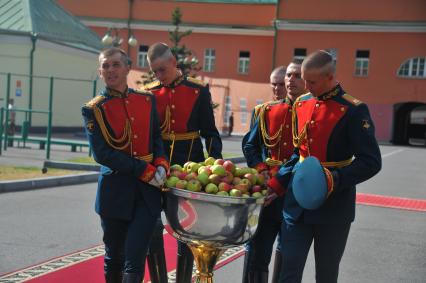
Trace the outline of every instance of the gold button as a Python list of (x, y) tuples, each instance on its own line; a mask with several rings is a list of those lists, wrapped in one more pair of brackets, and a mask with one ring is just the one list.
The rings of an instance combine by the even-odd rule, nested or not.
[(173, 89), (170, 91), (173, 93), (175, 93), (175, 90)]
[(124, 101), (126, 102), (124, 103), (129, 104), (129, 101), (127, 100)]
[(344, 107), (341, 107), (341, 110), (342, 112), (346, 110), (345, 109)]
[(282, 144), (285, 146), (288, 144), (285, 142)]
[(284, 126), (287, 128), (289, 128), (289, 125), (287, 124)]
[(137, 155), (137, 152), (135, 151), (134, 150), (133, 155)]
[(313, 139), (311, 138), (309, 140), (311, 144), (313, 141)]
[(131, 121), (134, 121), (134, 117), (130, 117)]
[(287, 159), (283, 159), (284, 164), (286, 161), (287, 163)]
[(302, 104), (300, 101), (298, 104), (299, 108)]
[(146, 97), (146, 101), (149, 101), (151, 99), (148, 97)]
[(269, 111), (270, 109), (269, 105), (267, 108), (266, 106), (266, 110)]
[(174, 134), (176, 132), (172, 130), (171, 133), (172, 134)]
[(315, 107), (319, 107), (319, 103), (317, 103), (316, 102)]
[(312, 124), (316, 123), (312, 120), (309, 122)]
[(171, 108), (174, 109), (175, 107), (175, 105), (171, 105)]
[(135, 134), (134, 137), (135, 139), (139, 137)]
[(200, 92), (197, 90), (195, 90), (195, 94), (198, 94)]
[(171, 123), (175, 123), (175, 120), (171, 120)]

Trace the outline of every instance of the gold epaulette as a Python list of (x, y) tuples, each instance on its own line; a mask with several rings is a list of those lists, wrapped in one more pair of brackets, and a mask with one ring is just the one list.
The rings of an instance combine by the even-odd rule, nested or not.
[(350, 95), (345, 93), (342, 97), (343, 98), (347, 101), (356, 106), (362, 104), (363, 102), (358, 99), (355, 98)]
[(138, 90), (143, 91), (144, 91), (152, 89), (160, 85), (161, 83), (160, 81), (156, 80), (152, 82), (144, 85)]
[(85, 105), (84, 106), (88, 108), (92, 108), (97, 104), (105, 99), (105, 96), (99, 95), (97, 95), (97, 96), (90, 100), (89, 102), (85, 103)]
[(189, 77), (187, 77), (187, 79), (188, 81), (193, 83), (204, 87), (207, 86), (207, 85), (208, 84), (203, 81), (195, 78)]

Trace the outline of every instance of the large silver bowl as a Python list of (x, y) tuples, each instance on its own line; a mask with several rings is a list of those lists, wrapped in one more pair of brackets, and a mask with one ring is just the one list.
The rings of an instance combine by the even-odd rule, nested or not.
[(169, 225), (166, 225), (166, 229), (176, 238), (187, 243), (194, 243), (207, 245), (211, 247), (227, 248), (244, 244), (252, 238), (257, 229), (259, 217), (263, 205), (264, 199), (219, 196), (210, 194), (194, 192), (173, 188), (166, 193), (166, 203), (165, 214)]

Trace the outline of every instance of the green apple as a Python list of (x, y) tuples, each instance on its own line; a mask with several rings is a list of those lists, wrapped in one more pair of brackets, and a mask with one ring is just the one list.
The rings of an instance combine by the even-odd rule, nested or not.
[(211, 194), (215, 194), (219, 191), (218, 187), (214, 184), (213, 183), (209, 183), (205, 188), (205, 192)]
[(231, 191), (229, 193), (230, 196), (239, 197), (243, 196), (242, 195), (242, 192), (240, 190), (236, 189), (231, 189)]
[(250, 196), (254, 198), (259, 198), (264, 197), (262, 193), (260, 192), (255, 192)]
[(187, 190), (195, 192), (197, 192), (201, 191), (202, 186), (201, 185), (200, 181), (199, 181), (195, 179), (192, 179), (188, 181), (187, 186), (186, 185)]
[(166, 181), (165, 183), (167, 187), (172, 188), (173, 188), (177, 185), (176, 184), (179, 180), (179, 178), (175, 176), (170, 176)]
[(226, 171), (224, 167), (221, 165), (214, 165), (210, 168), (212, 172), (212, 173), (218, 175), (222, 177), (226, 175)]
[(251, 196), (249, 194), (245, 193), (241, 195), (243, 196), (241, 197), (245, 198), (249, 198)]
[(198, 170), (198, 174), (200, 174), (204, 173), (208, 175), (208, 176), (212, 173), (210, 169), (206, 166), (201, 166)]
[(183, 171), (183, 167), (180, 165), (178, 164), (174, 164), (170, 166), (170, 170), (171, 172), (176, 171), (182, 172)]
[(216, 159), (213, 157), (208, 157), (208, 158), (204, 160), (206, 161), (204, 161), (206, 165), (213, 165)]
[(229, 196), (228, 192), (222, 191), (220, 191), (216, 193), (216, 195), (223, 196)]
[(209, 182), (209, 177), (206, 173), (202, 173), (198, 175), (197, 178), (203, 186), (206, 186)]
[(266, 196), (268, 191), (268, 190), (265, 189), (261, 191), (262, 195)]

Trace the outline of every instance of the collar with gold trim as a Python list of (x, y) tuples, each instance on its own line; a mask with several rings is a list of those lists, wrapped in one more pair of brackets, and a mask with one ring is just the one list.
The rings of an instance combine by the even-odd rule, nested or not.
[(319, 100), (323, 100), (324, 101), (329, 99), (335, 96), (340, 94), (342, 91), (342, 89), (340, 85), (338, 83), (333, 89), (325, 93), (320, 95), (321, 96), (315, 97)]
[(122, 98), (126, 98), (128, 96), (129, 90), (127, 86), (124, 92), (121, 92), (117, 90), (110, 88), (107, 87), (106, 90), (107, 95), (114, 97)]

